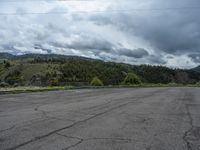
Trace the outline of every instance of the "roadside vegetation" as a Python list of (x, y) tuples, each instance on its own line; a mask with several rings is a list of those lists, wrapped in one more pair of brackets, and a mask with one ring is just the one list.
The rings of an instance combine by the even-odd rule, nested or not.
[(28, 86), (30, 87), (12, 87), (0, 88), (0, 95), (3, 94), (14, 94), (32, 92), (39, 92), (54, 91), (63, 90), (72, 89), (72, 87), (60, 87), (62, 86), (56, 87), (40, 87), (30, 86), (32, 87)]
[(141, 80), (140, 79), (136, 74), (132, 73), (128, 73), (124, 80), (122, 84), (125, 85), (131, 85), (129, 86), (134, 85), (138, 85), (142, 84)]
[(97, 77), (94, 77), (91, 82), (90, 85), (93, 86), (104, 86), (103, 82)]

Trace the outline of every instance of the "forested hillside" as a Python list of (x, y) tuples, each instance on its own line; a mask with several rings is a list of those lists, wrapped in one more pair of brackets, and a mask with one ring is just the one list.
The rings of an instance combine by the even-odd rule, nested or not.
[(190, 70), (195, 71), (199, 73), (200, 73), (200, 66), (198, 66), (196, 67)]
[(109, 62), (105, 62), (98, 60), (81, 57), (70, 56), (56, 55), (26, 54), (28, 55), (15, 56), (10, 54), (4, 53), (0, 53), (0, 81), (1, 85), (7, 84), (11, 86), (26, 85), (48, 86), (49, 85), (55, 86), (56, 85), (88, 85), (94, 77), (98, 77), (105, 85), (117, 85), (122, 84), (128, 72), (129, 73), (134, 73), (140, 78), (141, 82), (146, 83), (161, 83), (166, 84), (171, 83), (194, 84), (200, 81), (200, 73), (196, 71), (190, 70), (172, 69), (165, 67), (160, 66), (140, 65), (133, 65), (118, 63)]

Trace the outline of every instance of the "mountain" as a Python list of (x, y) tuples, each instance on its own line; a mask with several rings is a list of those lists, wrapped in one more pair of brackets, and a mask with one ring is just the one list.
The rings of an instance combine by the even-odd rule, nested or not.
[[(63, 60), (70, 59), (74, 59), (89, 60), (95, 60), (97, 59), (93, 59), (79, 56), (73, 56), (65, 55), (49, 54), (34, 54), (30, 53), (30, 54), (19, 55), (15, 55), (7, 53), (0, 53), (0, 59), (15, 60), (19, 60), (34, 59), (38, 58), (43, 59), (58, 59)], [(102, 61), (100, 60), (99, 60), (97, 61)]]
[(15, 57), (16, 56), (8, 53), (0, 53), (0, 59), (14, 59)]

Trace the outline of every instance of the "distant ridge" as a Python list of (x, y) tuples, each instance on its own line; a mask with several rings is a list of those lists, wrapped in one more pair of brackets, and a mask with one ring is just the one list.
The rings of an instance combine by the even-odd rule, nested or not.
[(196, 67), (191, 69), (192, 71), (196, 71), (196, 72), (200, 73), (200, 66), (198, 66)]
[(15, 55), (13, 55), (9, 53), (0, 53), (0, 59), (14, 59)]
[(80, 56), (65, 55), (55, 54), (32, 54), (34, 53), (19, 55), (15, 55), (8, 53), (0, 53), (0, 59), (15, 60), (31, 59), (38, 58), (38, 57), (42, 59), (67, 59), (71, 58), (83, 60), (88, 60), (92, 61), (93, 60), (98, 61), (102, 61), (98, 59), (94, 59)]

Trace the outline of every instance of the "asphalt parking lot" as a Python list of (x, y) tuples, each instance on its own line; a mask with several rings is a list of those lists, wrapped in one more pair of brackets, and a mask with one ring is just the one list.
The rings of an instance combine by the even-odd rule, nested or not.
[(200, 150), (200, 88), (153, 88), (129, 89), (92, 89), (61, 91), (47, 92), (39, 93), (0, 95), (0, 149), (3, 150), (89, 150)]

